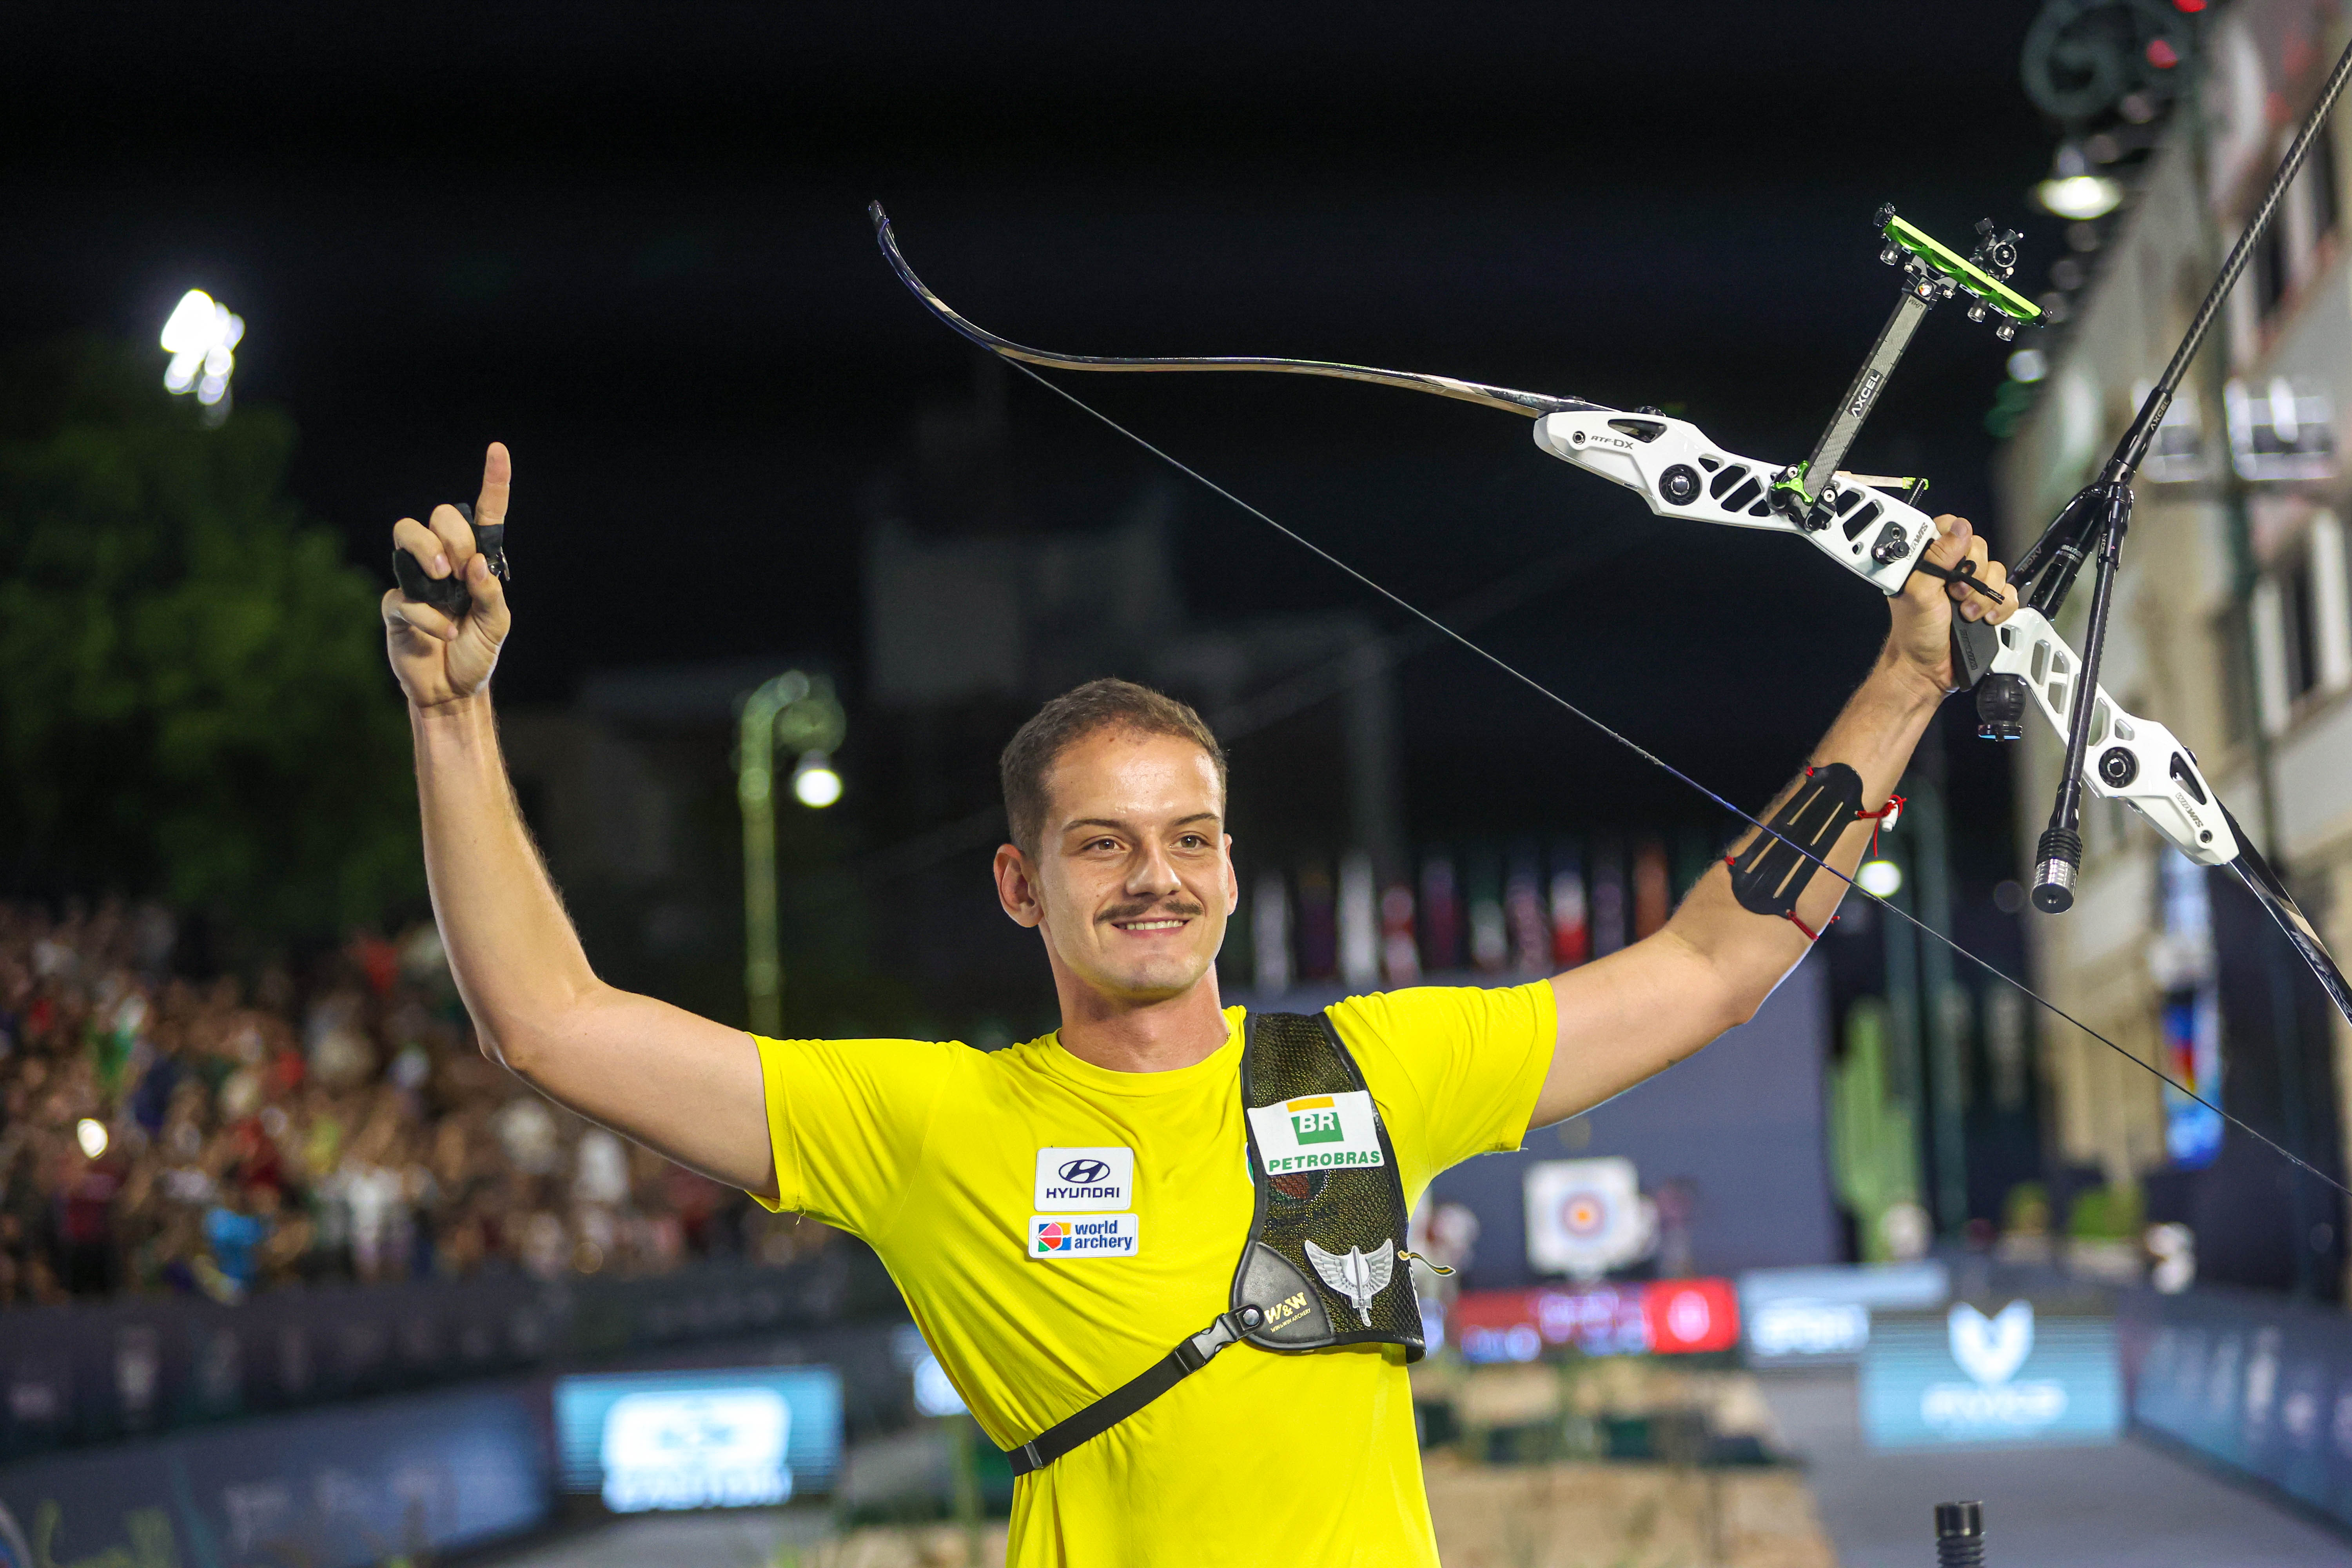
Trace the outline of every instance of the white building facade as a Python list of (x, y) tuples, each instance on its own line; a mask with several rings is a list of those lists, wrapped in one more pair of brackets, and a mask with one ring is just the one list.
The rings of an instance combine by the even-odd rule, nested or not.
[[(2352, 951), (2352, 608), (2346, 562), (2352, 486), (2342, 461), (2352, 389), (2352, 273), (2345, 248), (2347, 119), (2337, 113), (2231, 299), (2140, 477), (2101, 679), (2125, 710), (2163, 721), (2191, 747), (2225, 802), (2277, 863), (2336, 952)], [(2352, 10), (2315, 0), (2240, 0), (2212, 22), (2200, 100), (2183, 102), (2124, 211), (2111, 225), (2034, 400), (1997, 461), (2004, 546), (2012, 560), (2105, 458), (2168, 358), (2352, 28)], [(2200, 879), (2119, 805), (2085, 799), (2084, 879), (2072, 913), (2028, 919), (2039, 982), (2058, 1004), (2149, 1063), (2210, 1079), (2219, 1052), (2214, 955)], [(2199, 1112), (2063, 1020), (2044, 1018), (2041, 1049), (2059, 1154), (2123, 1187), (2195, 1156)], [(2044, 823), (2063, 748), (2056, 736), (2032, 732), (2017, 759), (2022, 862)], [(2303, 1048), (2333, 1054), (2335, 1093), (2352, 1083), (2352, 1030), (2308, 1032)], [(2087, 569), (2059, 625), (2080, 647), (2092, 583)]]

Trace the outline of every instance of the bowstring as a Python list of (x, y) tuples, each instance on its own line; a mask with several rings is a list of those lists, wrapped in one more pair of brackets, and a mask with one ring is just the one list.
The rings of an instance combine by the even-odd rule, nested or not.
[(2081, 1020), (2032, 987), (1890, 900), (1873, 893), (1805, 847), (1795, 842), (1587, 710), (1309, 539), (1240, 497), (1018, 359), (998, 355), (1022, 374), (1225, 500), (1261, 521), (1459, 646), (1655, 766), (1738, 819), (1785, 845), (1861, 895), (2153, 1076), (2195, 1103), (2210, 1111), (2334, 1191), (2352, 1199), (2352, 1188)]

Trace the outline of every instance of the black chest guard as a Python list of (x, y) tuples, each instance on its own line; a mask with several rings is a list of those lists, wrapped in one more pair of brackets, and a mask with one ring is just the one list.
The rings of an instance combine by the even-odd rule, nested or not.
[[(1267, 1350), (1297, 1352), (1366, 1342), (1401, 1344), (1410, 1363), (1424, 1354), (1423, 1331), (1405, 1246), (1408, 1220), (1394, 1151), (1352, 1058), (1324, 1015), (1251, 1014), (1245, 1019), (1240, 1080), (1255, 1207), (1223, 1313), (1140, 1374), (1007, 1453), (1016, 1477), (1050, 1463), (1144, 1407), (1228, 1345), (1244, 1340)], [(1291, 1161), (1303, 1168), (1269, 1175), (1258, 1130), (1260, 1117), (1307, 1100), (1299, 1115), (1327, 1114), (1335, 1139), (1342, 1130), (1340, 1099), (1360, 1094), (1381, 1161), (1366, 1164), (1360, 1137), (1351, 1158), (1321, 1167), (1312, 1151)]]
[[(1405, 1251), (1408, 1218), (1393, 1148), (1376, 1110), (1371, 1120), (1382, 1163), (1269, 1175), (1253, 1117), (1247, 1155), (1256, 1199), (1252, 1225), (1233, 1283), (1230, 1313), (1244, 1320), (1253, 1307), (1262, 1318), (1239, 1336), (1269, 1350), (1300, 1351), (1365, 1342), (1399, 1343), (1412, 1362), (1424, 1354), (1423, 1329)], [(1360, 1071), (1325, 1015), (1265, 1014), (1246, 1016), (1240, 1092), (1246, 1110), (1265, 1110), (1289, 1102), (1366, 1092)]]

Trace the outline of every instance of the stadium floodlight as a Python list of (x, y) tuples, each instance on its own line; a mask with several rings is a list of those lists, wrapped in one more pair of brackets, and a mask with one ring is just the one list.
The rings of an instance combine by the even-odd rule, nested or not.
[(76, 1122), (74, 1131), (77, 1142), (86, 1157), (95, 1160), (104, 1153), (109, 1142), (108, 1131), (103, 1123), (93, 1118), (84, 1117)]
[(199, 404), (224, 416), (235, 363), (234, 350), (244, 335), (244, 321), (200, 289), (190, 289), (174, 307), (160, 335), (161, 346), (173, 356), (163, 376), (165, 388), (175, 396), (194, 393)]
[(1901, 868), (1894, 861), (1881, 858), (1870, 860), (1861, 867), (1854, 879), (1856, 886), (1865, 892), (1881, 899), (1891, 898), (1903, 886), (1904, 877)]
[(800, 756), (792, 774), (791, 785), (794, 797), (806, 806), (823, 809), (838, 801), (843, 792), (843, 781), (831, 763), (828, 755), (821, 751), (810, 751)]

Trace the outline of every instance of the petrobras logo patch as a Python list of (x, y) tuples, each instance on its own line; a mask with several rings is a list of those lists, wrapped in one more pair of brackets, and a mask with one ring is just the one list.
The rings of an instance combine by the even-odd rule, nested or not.
[(1034, 1259), (1055, 1260), (1136, 1257), (1139, 1246), (1139, 1216), (1133, 1213), (1095, 1214), (1032, 1215), (1028, 1223), (1027, 1256)]
[(1089, 1147), (1055, 1146), (1037, 1149), (1034, 1208), (1045, 1213), (1104, 1212), (1131, 1208), (1134, 1201), (1134, 1153), (1132, 1148), (1107, 1146)]
[(1369, 1091), (1359, 1090), (1305, 1096), (1247, 1111), (1266, 1174), (1284, 1175), (1344, 1168), (1379, 1167), (1386, 1163), (1379, 1138), (1376, 1114)]

